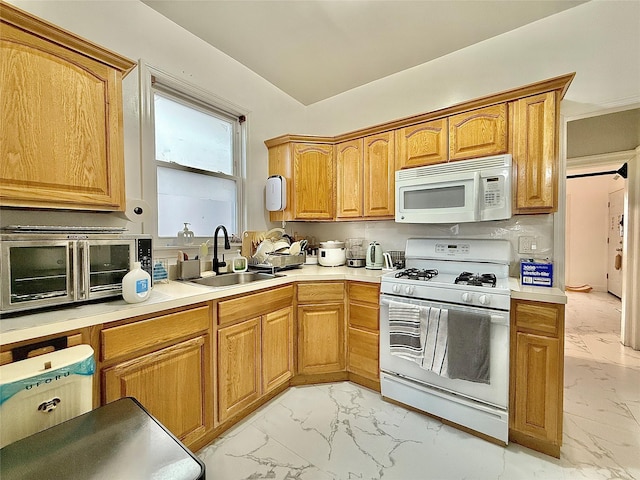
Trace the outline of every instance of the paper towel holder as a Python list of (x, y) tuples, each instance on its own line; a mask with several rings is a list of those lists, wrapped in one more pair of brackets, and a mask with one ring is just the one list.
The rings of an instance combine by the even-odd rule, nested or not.
[(286, 207), (286, 179), (280, 175), (273, 175), (268, 177), (265, 190), (265, 203), (267, 211), (283, 211)]

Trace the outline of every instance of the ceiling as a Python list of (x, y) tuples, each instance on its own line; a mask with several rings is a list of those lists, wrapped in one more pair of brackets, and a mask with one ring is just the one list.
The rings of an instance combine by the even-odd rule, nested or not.
[(581, 4), (587, 0), (278, 0), (141, 0), (147, 5), (244, 65), (304, 105), (309, 105), (359, 86), (430, 61), (447, 54)]

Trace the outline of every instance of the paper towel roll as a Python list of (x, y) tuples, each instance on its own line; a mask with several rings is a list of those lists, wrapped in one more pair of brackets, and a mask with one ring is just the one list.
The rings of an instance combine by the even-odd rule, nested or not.
[(151, 210), (149, 206), (146, 202), (141, 199), (128, 199), (126, 202), (126, 207), (125, 211), (120, 213), (121, 217), (134, 223), (141, 223), (149, 219), (151, 214)]

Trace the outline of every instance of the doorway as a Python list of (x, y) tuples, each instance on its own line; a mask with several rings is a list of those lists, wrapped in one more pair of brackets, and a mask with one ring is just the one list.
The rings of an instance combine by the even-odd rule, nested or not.
[(623, 267), (623, 256), (625, 255), (623, 242), (624, 234), (624, 189), (620, 189), (613, 192), (609, 193), (608, 210), (608, 220), (609, 218), (607, 245), (608, 249), (607, 256), (607, 291), (612, 294), (621, 299), (622, 295)]

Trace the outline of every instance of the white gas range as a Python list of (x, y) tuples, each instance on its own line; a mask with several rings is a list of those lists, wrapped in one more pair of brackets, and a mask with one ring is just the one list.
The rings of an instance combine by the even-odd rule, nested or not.
[(508, 440), (508, 411), (510, 294), (508, 277), (512, 246), (507, 240), (478, 239), (412, 238), (407, 241), (405, 256), (405, 269), (384, 274), (381, 281), (380, 348), (381, 388), (383, 397), (400, 402), (493, 438), (505, 444)]

